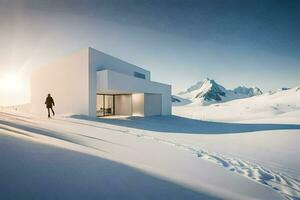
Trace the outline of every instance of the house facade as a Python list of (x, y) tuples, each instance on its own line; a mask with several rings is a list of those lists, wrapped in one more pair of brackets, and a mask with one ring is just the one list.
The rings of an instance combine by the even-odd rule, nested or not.
[(44, 114), (45, 110), (45, 99), (48, 93), (52, 95), (55, 101), (55, 109), (57, 114), (73, 114), (86, 115), (91, 117), (115, 115), (138, 116), (171, 115), (171, 86), (156, 82), (150, 81), (151, 72), (101, 52), (89, 47), (39, 68), (33, 71), (31, 78), (31, 109), (34, 114)]

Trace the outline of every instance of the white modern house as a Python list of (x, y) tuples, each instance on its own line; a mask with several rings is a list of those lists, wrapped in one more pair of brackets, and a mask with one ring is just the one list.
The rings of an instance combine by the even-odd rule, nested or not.
[(75, 114), (86, 115), (92, 117), (114, 115), (141, 116), (166, 115), (171, 115), (171, 86), (156, 82), (150, 81), (150, 72), (146, 70), (101, 52), (89, 47), (71, 55), (65, 57), (33, 71), (31, 79), (31, 109), (34, 114), (45, 114), (45, 98), (49, 92), (53, 97), (55, 102), (55, 110), (57, 114)]

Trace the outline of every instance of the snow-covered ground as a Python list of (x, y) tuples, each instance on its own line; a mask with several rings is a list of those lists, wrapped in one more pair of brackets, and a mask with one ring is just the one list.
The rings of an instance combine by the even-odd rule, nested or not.
[(283, 123), (300, 123), (300, 87), (296, 87), (288, 90), (281, 90), (276, 92), (272, 92), (266, 93), (262, 95), (250, 97), (251, 98), (237, 99), (232, 101), (210, 104), (206, 106), (202, 106), (203, 104), (201, 99), (194, 99), (190, 104), (186, 104), (182, 107), (180, 103), (177, 104), (178, 106), (173, 107), (173, 114), (186, 117), (205, 120), (214, 121), (239, 122), (250, 122)]
[(139, 118), (113, 118), (87, 119), (82, 116), (65, 117), (61, 116), (50, 120), (14, 111), (2, 110), (0, 114), (0, 199), (300, 199), (300, 159), (299, 154), (300, 132), (299, 97), (296, 89), (285, 91), (284, 95), (268, 94), (207, 106), (203, 106), (195, 102), (182, 106), (174, 107), (174, 113), (178, 116)]

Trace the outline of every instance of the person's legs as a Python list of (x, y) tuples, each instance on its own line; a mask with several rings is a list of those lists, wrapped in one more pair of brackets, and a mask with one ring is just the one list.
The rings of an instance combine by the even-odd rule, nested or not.
[(51, 110), (54, 117), (55, 113), (52, 107), (51, 108)]
[(48, 118), (50, 118), (50, 108), (47, 108), (48, 114)]

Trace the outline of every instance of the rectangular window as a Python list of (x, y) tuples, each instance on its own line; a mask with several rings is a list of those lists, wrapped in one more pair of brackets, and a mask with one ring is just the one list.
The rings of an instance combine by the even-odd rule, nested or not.
[(109, 95), (97, 94), (97, 106), (96, 114), (97, 112), (97, 117), (106, 116), (114, 115), (115, 113), (115, 95)]
[(145, 79), (146, 77), (144, 76), (146, 75), (138, 72), (134, 72), (134, 76), (138, 78)]

